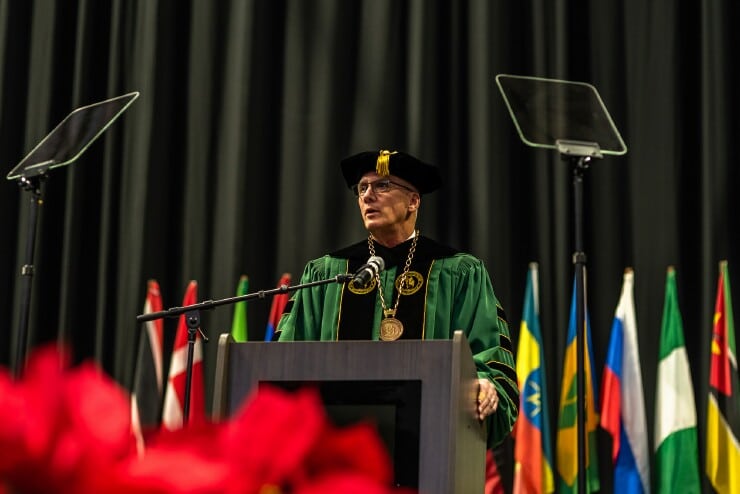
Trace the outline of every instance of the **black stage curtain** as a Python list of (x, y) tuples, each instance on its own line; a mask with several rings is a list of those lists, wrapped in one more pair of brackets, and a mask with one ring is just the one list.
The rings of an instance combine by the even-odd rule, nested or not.
[[(586, 173), (584, 235), (595, 362), (600, 376), (625, 267), (634, 267), (636, 305), (648, 424), (652, 434), (658, 344), (667, 266), (675, 266), (696, 394), (702, 450), (712, 321), (719, 260), (728, 259), (732, 280), (740, 280), (740, 231), (730, 195), (740, 184), (738, 168), (730, 157), (739, 134), (740, 74), (738, 58), (740, 9), (735, 1), (625, 1), (365, 0), (0, 0), (0, 161), (5, 174), (73, 108), (135, 90), (142, 96), (76, 163), (49, 173), (38, 223), (29, 336), (31, 348), (48, 341), (71, 341), (76, 360), (93, 357), (124, 386), (130, 386), (147, 278), (160, 280), (165, 307), (180, 305), (188, 279), (199, 281), (199, 300), (232, 297), (240, 274), (249, 274), (251, 290), (272, 288), (284, 270), (298, 277), (306, 260), (365, 237), (353, 195), (345, 188), (338, 169), (339, 159), (360, 150), (400, 149), (440, 165), (447, 180), (443, 190), (422, 199), (421, 232), (483, 258), (488, 266), (496, 292), (506, 309), (516, 345), (528, 262), (539, 261), (542, 322), (553, 432), (556, 416), (573, 275), (572, 169), (553, 152), (525, 147), (519, 140), (493, 78), (500, 72), (594, 83), (630, 149), (626, 155), (595, 161)], [(0, 363), (13, 366), (20, 312), (20, 271), (28, 237), (29, 195), (10, 180), (0, 194), (0, 327)], [(207, 373), (213, 372), (217, 335), (230, 329), (230, 307), (203, 314), (203, 328), (212, 339), (204, 357)], [(262, 338), (270, 302), (257, 300), (248, 306), (251, 338)], [(610, 492), (608, 443), (602, 440), (602, 489)]]

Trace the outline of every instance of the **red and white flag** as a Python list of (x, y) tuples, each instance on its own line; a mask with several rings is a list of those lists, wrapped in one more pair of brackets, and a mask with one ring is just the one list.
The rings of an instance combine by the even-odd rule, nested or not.
[[(170, 366), (169, 376), (165, 393), (162, 426), (168, 430), (175, 430), (181, 428), (183, 424), (188, 347), (188, 329), (184, 313), (179, 319)], [(205, 419), (205, 405), (203, 367), (202, 361), (203, 357), (202, 340), (197, 333), (194, 345), (191, 387), (190, 393), (189, 424), (203, 422)], [(183, 307), (197, 303), (197, 281), (190, 281), (182, 303)]]

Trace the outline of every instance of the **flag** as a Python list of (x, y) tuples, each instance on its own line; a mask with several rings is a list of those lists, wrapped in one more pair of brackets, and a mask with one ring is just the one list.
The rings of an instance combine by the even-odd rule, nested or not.
[(718, 493), (740, 493), (740, 448), (739, 444), (740, 434), (740, 391), (738, 387), (738, 374), (730, 284), (727, 261), (721, 261), (714, 318), (713, 323), (713, 336), (711, 344), (709, 394), (708, 399), (706, 443), (706, 474)]
[[(143, 330), (139, 335), (139, 342), (138, 353), (131, 398), (131, 412), (132, 428), (140, 446), (143, 447), (143, 440), (142, 429), (156, 427), (160, 424), (163, 386), (163, 318), (144, 322)], [(147, 314), (162, 311), (162, 300), (159, 285), (156, 280), (149, 280), (147, 284), (147, 291), (143, 313)]]
[[(234, 304), (231, 334), (233, 338), (236, 342), (244, 342), (248, 341), (247, 308), (247, 301), (241, 301)], [(244, 295), (248, 293), (249, 281), (247, 275), (242, 275), (239, 280), (237, 287), (236, 294), (237, 297)]]
[(484, 489), (483, 494), (505, 494), (503, 480), (499, 471), (495, 455), (491, 449), (486, 449), (486, 464)]
[(654, 437), (656, 478), (655, 485), (658, 493), (672, 494), (678, 492), (690, 494), (701, 492), (698, 457), (697, 420), (694, 392), (688, 358), (684, 340), (682, 318), (679, 310), (675, 270), (670, 266), (667, 273), (666, 286), (660, 340), (656, 392), (657, 392)]
[(530, 263), (526, 284), (522, 318), (517, 351), (516, 369), (520, 394), (520, 412), (514, 429), (515, 445), (514, 493), (550, 493), (554, 491), (552, 464), (552, 455), (546, 386), (544, 352), (539, 317), (538, 270), (537, 263)]
[[(164, 428), (168, 430), (175, 430), (181, 428), (183, 424), (183, 418), (186, 380), (188, 347), (188, 329), (184, 313), (179, 319), (170, 366), (169, 376), (165, 393), (162, 423)], [(202, 422), (205, 418), (205, 404), (202, 360), (203, 356), (202, 341), (199, 334), (196, 334), (193, 353), (189, 415), (189, 423), (195, 423)], [(190, 281), (182, 303), (183, 307), (197, 303), (197, 281)]]
[[(559, 492), (576, 492), (578, 488), (578, 455), (577, 364), (576, 341), (577, 337), (576, 310), (576, 294), (574, 284), (565, 354), (560, 399), (556, 452)], [(599, 482), (596, 437), (599, 420), (596, 405), (598, 403), (596, 390), (593, 381), (594, 372), (589, 317), (586, 305), (584, 324), (587, 342), (587, 350), (584, 354), (584, 382), (585, 394), (584, 401), (586, 409), (585, 426), (586, 441), (585, 464), (586, 491), (591, 492), (598, 491), (600, 487)], [(579, 345), (582, 352), (584, 346)]]
[[(279, 293), (273, 296), (271, 308), (265, 334), (264, 341), (272, 341), (280, 319), (289, 300), (289, 295), (286, 291), (285, 293)], [(290, 273), (283, 273), (277, 285), (279, 287), (283, 286), (288, 287), (291, 282), (291, 277)]]
[(614, 492), (644, 493), (650, 491), (649, 466), (649, 451), (647, 441), (647, 430), (634, 301), (634, 272), (628, 267), (624, 273), (622, 290), (613, 321), (605, 365), (602, 378), (601, 425), (612, 436), (612, 458), (614, 465)]

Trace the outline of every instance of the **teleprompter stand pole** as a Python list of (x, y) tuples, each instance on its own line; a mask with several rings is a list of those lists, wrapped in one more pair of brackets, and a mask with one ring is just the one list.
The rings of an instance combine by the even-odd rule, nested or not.
[(161, 311), (137, 315), (137, 322), (141, 323), (158, 319), (174, 317), (185, 314), (188, 331), (188, 346), (183, 414), (183, 425), (187, 425), (189, 417), (192, 374), (194, 355), (194, 346), (199, 330), (207, 342), (207, 339), (200, 329), (200, 310), (209, 310), (222, 305), (228, 305), (257, 298), (262, 299), (275, 294), (287, 293), (301, 289), (331, 283), (342, 283), (352, 280), (355, 275), (349, 274), (339, 274), (332, 278), (291, 286), (285, 285), (275, 288), (217, 300), (209, 300), (182, 307), (174, 307)]
[(16, 354), (13, 371), (16, 378), (21, 377), (25, 364), (31, 301), (34, 270), (34, 259), (36, 232), (40, 207), (43, 203), (42, 196), (41, 183), (46, 177), (45, 173), (31, 177), (21, 177), (18, 181), (19, 186), (30, 193), (28, 221), (26, 236), (25, 256), (21, 270), (21, 287), (20, 310), (19, 328), (17, 337)]
[(585, 353), (588, 347), (586, 329), (586, 255), (584, 251), (583, 230), (583, 185), (584, 175), (592, 158), (603, 158), (597, 143), (558, 140), (556, 143), (562, 158), (571, 163), (573, 170), (574, 230), (574, 249), (573, 260), (575, 277), (576, 319), (576, 349), (577, 359), (576, 363), (577, 395), (577, 452), (578, 470), (577, 485), (579, 494), (587, 492), (586, 457), (587, 446), (586, 429), (587, 403), (585, 399)]
[(578, 465), (578, 493), (586, 493), (586, 417), (587, 413), (585, 395), (585, 361), (584, 354), (587, 349), (585, 325), (586, 312), (585, 308), (586, 294), (585, 280), (586, 276), (586, 255), (583, 248), (582, 226), (583, 222), (583, 175), (591, 158), (585, 157), (579, 157), (573, 160), (573, 186), (574, 192), (575, 242), (573, 258), (575, 275), (576, 305), (576, 329), (577, 335), (576, 342), (577, 364), (577, 397)]

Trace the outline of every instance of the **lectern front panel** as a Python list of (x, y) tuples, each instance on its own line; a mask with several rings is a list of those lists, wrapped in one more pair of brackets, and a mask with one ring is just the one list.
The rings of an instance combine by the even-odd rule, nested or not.
[(393, 462), (394, 472), (394, 482), (396, 486), (414, 488), (419, 488), (419, 461), (420, 415), (422, 392), (422, 384), (420, 380), (293, 381), (261, 380), (258, 386), (273, 385), (290, 391), (303, 387), (312, 387), (318, 390), (327, 413), (333, 424), (337, 426), (345, 426), (363, 422), (373, 423)]
[[(254, 389), (267, 382), (300, 383), (321, 383), (322, 393), (326, 393), (331, 416), (346, 418), (358, 410), (375, 413), (377, 420), (388, 424), (393, 433), (384, 433), (394, 458), (407, 448), (416, 449), (415, 468), (398, 467), (402, 485), (418, 486), (418, 490), (426, 494), (441, 494), (482, 492), (485, 475), (485, 428), (477, 419), (475, 407), (477, 376), (469, 346), (462, 332), (457, 331), (453, 340), (404, 340), (392, 342), (365, 341), (236, 343), (227, 335), (222, 335), (219, 342), (213, 410), (215, 419), (226, 417), (239, 408)], [(415, 391), (409, 391), (411, 412), (394, 399), (387, 403), (377, 396), (368, 403), (353, 395), (353, 388), (363, 389), (359, 394), (368, 395), (371, 386), (387, 387), (393, 383), (419, 388)], [(416, 427), (410, 433), (415, 439), (400, 438), (399, 421), (406, 422), (408, 416), (416, 415)], [(415, 479), (403, 477), (416, 470)], [(399, 409), (404, 409), (399, 420)]]

